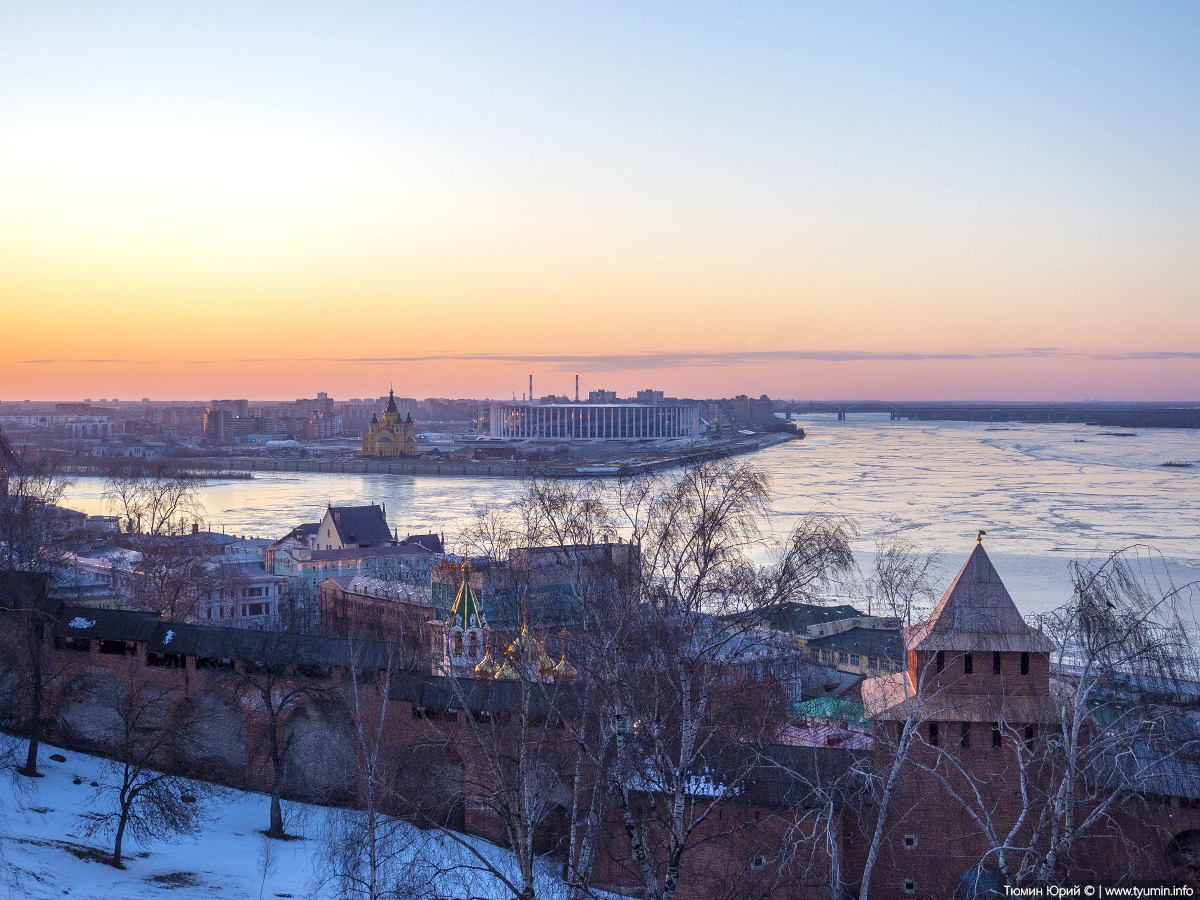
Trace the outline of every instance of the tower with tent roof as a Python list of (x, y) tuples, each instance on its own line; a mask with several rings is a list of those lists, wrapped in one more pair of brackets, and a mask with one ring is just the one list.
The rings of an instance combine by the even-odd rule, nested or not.
[(489, 640), (490, 630), (479, 596), (470, 583), (470, 563), (463, 563), (462, 581), (443, 627), (442, 654), (442, 671), (445, 675), (471, 677), (484, 658)]

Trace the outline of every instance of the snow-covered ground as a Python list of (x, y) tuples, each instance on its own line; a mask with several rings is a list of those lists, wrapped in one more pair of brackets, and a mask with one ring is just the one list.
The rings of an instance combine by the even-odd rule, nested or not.
[[(91, 782), (106, 778), (106, 764), (100, 759), (43, 744), (39, 758), (40, 779), (4, 778), (0, 786), (0, 898), (77, 898), (81, 900), (121, 900), (150, 897), (177, 900), (210, 900), (214, 897), (251, 898), (322, 898), (336, 896), (331, 889), (318, 887), (315, 861), (320, 854), (317, 837), (327, 810), (285, 803), (304, 840), (269, 842), (276, 859), (264, 882), (261, 832), (269, 823), (269, 798), (261, 794), (227, 790), (212, 806), (210, 817), (198, 835), (144, 844), (125, 838), (125, 870), (118, 870), (97, 859), (112, 851), (104, 836), (87, 837), (85, 828), (95, 803)], [(438, 894), (447, 897), (503, 898), (512, 896), (494, 876), (482, 870), (471, 854), (445, 835), (404, 826), (412, 841), (410, 851), (419, 853), (427, 873), (436, 870)], [(553, 860), (539, 860), (537, 897), (557, 898), (565, 894)], [(467, 839), (491, 861), (515, 878), (517, 869), (509, 853), (476, 837)], [(66, 756), (66, 762), (51, 761), (52, 753)]]

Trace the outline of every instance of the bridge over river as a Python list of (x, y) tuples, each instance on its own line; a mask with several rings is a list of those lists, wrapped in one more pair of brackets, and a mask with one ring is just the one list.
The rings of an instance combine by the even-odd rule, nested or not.
[(892, 420), (907, 420), (1094, 424), (1101, 426), (1128, 428), (1143, 427), (1200, 428), (1200, 403), (1152, 403), (1148, 402), (1100, 403), (907, 402), (862, 401), (811, 401), (803, 403), (790, 403), (775, 411), (786, 413), (788, 419), (797, 414), (836, 413), (839, 421), (855, 414), (889, 414)]

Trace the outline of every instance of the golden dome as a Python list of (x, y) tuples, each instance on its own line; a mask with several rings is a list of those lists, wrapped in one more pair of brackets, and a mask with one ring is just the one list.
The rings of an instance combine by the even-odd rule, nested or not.
[(489, 649), (474, 670), (478, 677), (486, 678), (490, 678), (494, 676), (497, 670), (496, 664), (490, 653)]
[(494, 678), (498, 680), (515, 681), (520, 679), (519, 673), (509, 660), (505, 660), (504, 664), (495, 673)]
[(523, 626), (520, 637), (508, 649), (508, 656), (516, 656), (520, 659), (536, 665), (543, 672), (549, 672), (555, 668), (555, 662), (547, 654), (544, 645), (528, 632), (527, 626)]
[(574, 682), (579, 674), (576, 669), (566, 660), (565, 651), (558, 665), (554, 666), (551, 673), (556, 684), (570, 684)]

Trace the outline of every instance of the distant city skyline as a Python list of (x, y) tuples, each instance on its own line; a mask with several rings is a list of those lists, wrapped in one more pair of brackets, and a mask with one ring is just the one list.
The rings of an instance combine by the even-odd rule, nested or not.
[(532, 372), (537, 395), (604, 388), (626, 397), (651, 387), (682, 398), (751, 395), (804, 399), (1200, 400), (1200, 79), (1200, 8), (1194, 4), (791, 4), (568, 7), (532, 4), (412, 6), (366, 2), (348, 6), (236, 4), (192, 8), (14, 5), (0, 15), (0, 402), (101, 397), (208, 400), (215, 397), (379, 396), (520, 397)]

